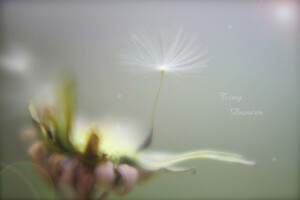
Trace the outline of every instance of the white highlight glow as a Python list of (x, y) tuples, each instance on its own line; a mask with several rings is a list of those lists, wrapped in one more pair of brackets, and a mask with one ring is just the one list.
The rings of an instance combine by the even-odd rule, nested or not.
[(92, 128), (96, 128), (96, 133), (98, 134), (101, 141), (100, 146), (100, 151), (107, 153), (111, 155), (126, 155), (130, 156), (135, 155), (136, 149), (140, 143), (140, 138), (139, 136), (143, 129), (138, 125), (135, 121), (126, 119), (125, 120), (119, 119), (112, 117), (105, 118), (100, 120), (99, 123), (87, 123), (87, 121), (82, 118), (77, 117), (75, 123), (74, 131), (71, 136), (71, 140), (74, 145), (81, 151), (83, 151), (90, 135)]
[(162, 71), (166, 71), (168, 69), (167, 66), (163, 65), (159, 67), (159, 70)]
[(29, 68), (29, 60), (28, 56), (26, 56), (24, 52), (16, 51), (15, 51), (8, 53), (1, 57), (1, 63), (4, 68), (9, 71), (16, 73), (21, 73), (27, 71)]
[(293, 8), (289, 5), (278, 5), (276, 11), (276, 15), (278, 20), (282, 22), (288, 22), (292, 20), (293, 16)]

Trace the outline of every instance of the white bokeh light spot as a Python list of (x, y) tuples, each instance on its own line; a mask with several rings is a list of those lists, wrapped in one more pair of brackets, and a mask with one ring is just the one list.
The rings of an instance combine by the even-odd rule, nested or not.
[(288, 21), (292, 20), (293, 16), (293, 10), (291, 6), (287, 5), (279, 5), (276, 10), (276, 15), (278, 20), (282, 22), (290, 22)]

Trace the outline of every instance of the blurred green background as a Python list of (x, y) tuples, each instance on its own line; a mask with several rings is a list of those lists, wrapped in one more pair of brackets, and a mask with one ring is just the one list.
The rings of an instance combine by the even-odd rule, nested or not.
[[(159, 31), (156, 25), (172, 31), (181, 26), (196, 35), (200, 44), (208, 48), (210, 60), (201, 73), (196, 75), (175, 77), (171, 74), (166, 73), (158, 107), (154, 140), (150, 149), (164, 149), (178, 152), (195, 149), (213, 149), (239, 153), (257, 161), (257, 166), (253, 167), (243, 166), (207, 160), (187, 161), (186, 166), (195, 166), (198, 170), (197, 175), (185, 174), (177, 175), (169, 174), (152, 179), (149, 183), (137, 187), (126, 197), (110, 196), (110, 199), (300, 199), (299, 184), (300, 109), (299, 70), (299, 1), (191, 1), (113, 1), (109, 2), (85, 1), (1, 1), (1, 10), (2, 40), (1, 44), (0, 95), (1, 109), (0, 117), (1, 159), (2, 169), (12, 163), (30, 161), (26, 152), (20, 148), (18, 135), (21, 129), (31, 124), (26, 107), (29, 99), (37, 93), (45, 91), (45, 87), (50, 84), (65, 70), (75, 75), (78, 91), (78, 106), (79, 114), (94, 121), (111, 116), (135, 121), (141, 127), (145, 127), (137, 137), (141, 139), (147, 134), (154, 98), (160, 77), (160, 72), (155, 71), (145, 74), (137, 74), (120, 63), (118, 56), (134, 29), (145, 26), (152, 27), (153, 33)], [(41, 199), (51, 198), (51, 190), (47, 181), (28, 165), (18, 163), (3, 171), (0, 176), (1, 183), (0, 192), (1, 199), (31, 199), (36, 198), (33, 188)], [(262, 116), (230, 116), (231, 107), (264, 112)], [(220, 91), (243, 97), (241, 102), (221, 100)], [(272, 6), (285, 9), (271, 12)], [(13, 170), (18, 169), (25, 178)], [(32, 185), (28, 184), (25, 180), (29, 180)]]

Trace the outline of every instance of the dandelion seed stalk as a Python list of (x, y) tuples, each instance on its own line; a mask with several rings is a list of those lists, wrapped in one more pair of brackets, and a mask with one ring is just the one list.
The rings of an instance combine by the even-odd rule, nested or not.
[(156, 94), (154, 106), (152, 113), (151, 128), (152, 129), (153, 129), (155, 120), (156, 113), (158, 102), (161, 89), (163, 81), (164, 69), (161, 69), (161, 76), (159, 86)]
[(142, 144), (138, 149), (139, 150), (143, 150), (145, 149), (151, 144), (152, 140), (154, 125), (156, 113), (159, 97), (163, 81), (163, 77), (165, 70), (165, 69), (164, 67), (160, 68), (161, 74), (161, 76), (159, 85), (155, 98), (154, 105), (152, 113), (151, 123), (151, 127), (150, 132)]

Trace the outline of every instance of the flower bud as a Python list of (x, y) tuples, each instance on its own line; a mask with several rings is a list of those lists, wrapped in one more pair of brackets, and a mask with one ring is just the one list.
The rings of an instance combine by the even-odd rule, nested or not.
[(49, 173), (51, 176), (54, 182), (55, 181), (60, 177), (63, 170), (63, 168), (61, 164), (61, 159), (62, 161), (63, 156), (62, 154), (54, 153), (52, 153), (48, 160), (48, 167)]
[(84, 170), (79, 174), (76, 186), (79, 193), (83, 198), (86, 198), (89, 192), (93, 189), (94, 183), (94, 179), (93, 175), (90, 171), (86, 170)]
[(31, 157), (33, 161), (33, 162), (37, 164), (45, 169), (47, 169), (47, 165), (46, 160), (48, 156), (49, 152), (48, 153), (47, 149), (42, 141), (40, 141), (35, 143), (29, 148), (28, 152)]
[(75, 175), (76, 175), (75, 171), (78, 164), (78, 160), (76, 158), (70, 159), (72, 158), (63, 158), (61, 161), (62, 169), (62, 173), (60, 179), (61, 183), (66, 184), (72, 184), (75, 179)]
[(94, 172), (96, 179), (96, 183), (97, 187), (98, 187), (105, 190), (109, 190), (112, 188), (114, 181), (115, 178), (114, 167), (111, 161), (105, 161), (98, 163), (97, 166), (96, 165)]
[(134, 187), (138, 180), (139, 174), (138, 170), (126, 164), (119, 164), (116, 170), (118, 174), (119, 172), (120, 178), (120, 179), (117, 184), (114, 188), (114, 192), (118, 195), (124, 195), (129, 193)]

